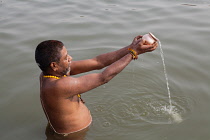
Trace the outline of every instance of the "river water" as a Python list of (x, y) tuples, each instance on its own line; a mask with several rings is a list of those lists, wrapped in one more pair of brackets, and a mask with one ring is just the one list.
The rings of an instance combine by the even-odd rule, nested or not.
[(35, 62), (34, 57), (34, 52), (36, 47), (41, 41), (49, 39), (55, 39), (60, 40), (64, 43), (74, 60), (78, 60), (91, 58), (99, 54), (116, 50), (130, 44), (134, 37), (140, 34), (142, 35), (151, 32), (158, 37), (161, 42), (164, 53), (165, 62), (171, 95), (172, 109), (173, 115), (168, 114), (169, 102), (167, 88), (159, 48), (152, 52), (141, 55), (137, 61), (133, 61), (120, 74), (107, 84), (90, 91), (83, 95), (87, 105), (91, 112), (93, 117), (93, 122), (86, 136), (86, 140), (206, 140), (210, 140), (210, 90), (209, 86), (210, 78), (209, 74), (210, 66), (210, 49), (209, 45), (210, 33), (210, 0), (140, 0), (97, 0), (65, 0), (61, 1), (55, 0), (0, 0), (0, 61), (1, 65), (0, 78), (0, 140), (7, 140), (16, 139), (27, 140), (42, 140), (46, 139), (44, 132), (47, 122), (39, 100), (39, 83), (38, 78), (40, 71)]

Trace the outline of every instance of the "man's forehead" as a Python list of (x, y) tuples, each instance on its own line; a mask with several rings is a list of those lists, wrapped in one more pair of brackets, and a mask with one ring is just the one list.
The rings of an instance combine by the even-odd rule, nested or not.
[(67, 52), (67, 50), (65, 46), (63, 46), (63, 49), (61, 51), (65, 53)]

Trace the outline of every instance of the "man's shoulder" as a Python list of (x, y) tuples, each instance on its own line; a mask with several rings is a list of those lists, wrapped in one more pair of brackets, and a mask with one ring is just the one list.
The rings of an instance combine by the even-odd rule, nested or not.
[(50, 92), (48, 91), (53, 92), (54, 92), (62, 89), (63, 87), (63, 83), (62, 85), (63, 81), (62, 83), (61, 79), (55, 80), (54, 79), (52, 80), (47, 79), (39, 81), (41, 82), (41, 87), (42, 91), (46, 92)]
[(74, 84), (72, 84), (72, 82), (74, 78), (69, 76), (67, 77), (63, 77), (59, 79), (53, 79), (49, 80), (45, 79), (43, 82), (42, 87), (42, 92), (45, 94), (47, 94), (55, 96), (59, 96), (67, 98), (71, 96), (72, 95), (74, 95), (72, 91), (73, 91), (74, 87), (73, 88)]
[(66, 96), (64, 97), (68, 96), (68, 98), (71, 92), (71, 88), (70, 84), (71, 78), (69, 77), (63, 77), (63, 78), (52, 81), (48, 83), (46, 84), (48, 84), (48, 88), (45, 90), (48, 90), (54, 93), (55, 95), (60, 96)]

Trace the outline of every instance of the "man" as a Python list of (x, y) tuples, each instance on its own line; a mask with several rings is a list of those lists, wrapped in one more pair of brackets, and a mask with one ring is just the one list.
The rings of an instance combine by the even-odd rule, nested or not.
[[(42, 71), (40, 78), (40, 95), (42, 106), (48, 120), (49, 124), (48, 128), (56, 134), (65, 136), (73, 133), (82, 131), (90, 125), (92, 120), (91, 114), (81, 98), (81, 94), (95, 88), (108, 82), (115, 76), (123, 70), (133, 59), (137, 59), (138, 55), (146, 52), (150, 52), (156, 49), (158, 45), (157, 43), (150, 45), (143, 45), (144, 42), (141, 39), (142, 36), (137, 36), (130, 45), (121, 49), (111, 52), (99, 55), (94, 58), (85, 60), (76, 61), (72, 61), (72, 57), (68, 53), (66, 48), (62, 42), (54, 40), (49, 40), (42, 42), (37, 46), (35, 54), (35, 58), (38, 65)], [(94, 70), (98, 70), (103, 68), (106, 67), (106, 69), (99, 73), (88, 74), (77, 78), (70, 77), (73, 75), (82, 73)]]

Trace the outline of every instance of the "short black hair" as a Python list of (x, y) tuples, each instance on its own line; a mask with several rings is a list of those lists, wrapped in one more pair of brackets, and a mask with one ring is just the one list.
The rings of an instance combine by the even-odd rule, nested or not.
[(36, 62), (40, 68), (43, 72), (46, 72), (50, 66), (51, 62), (57, 62), (59, 63), (61, 57), (61, 53), (60, 52), (62, 49), (64, 45), (61, 41), (55, 40), (48, 40), (41, 42), (37, 47), (35, 51), (35, 58)]

